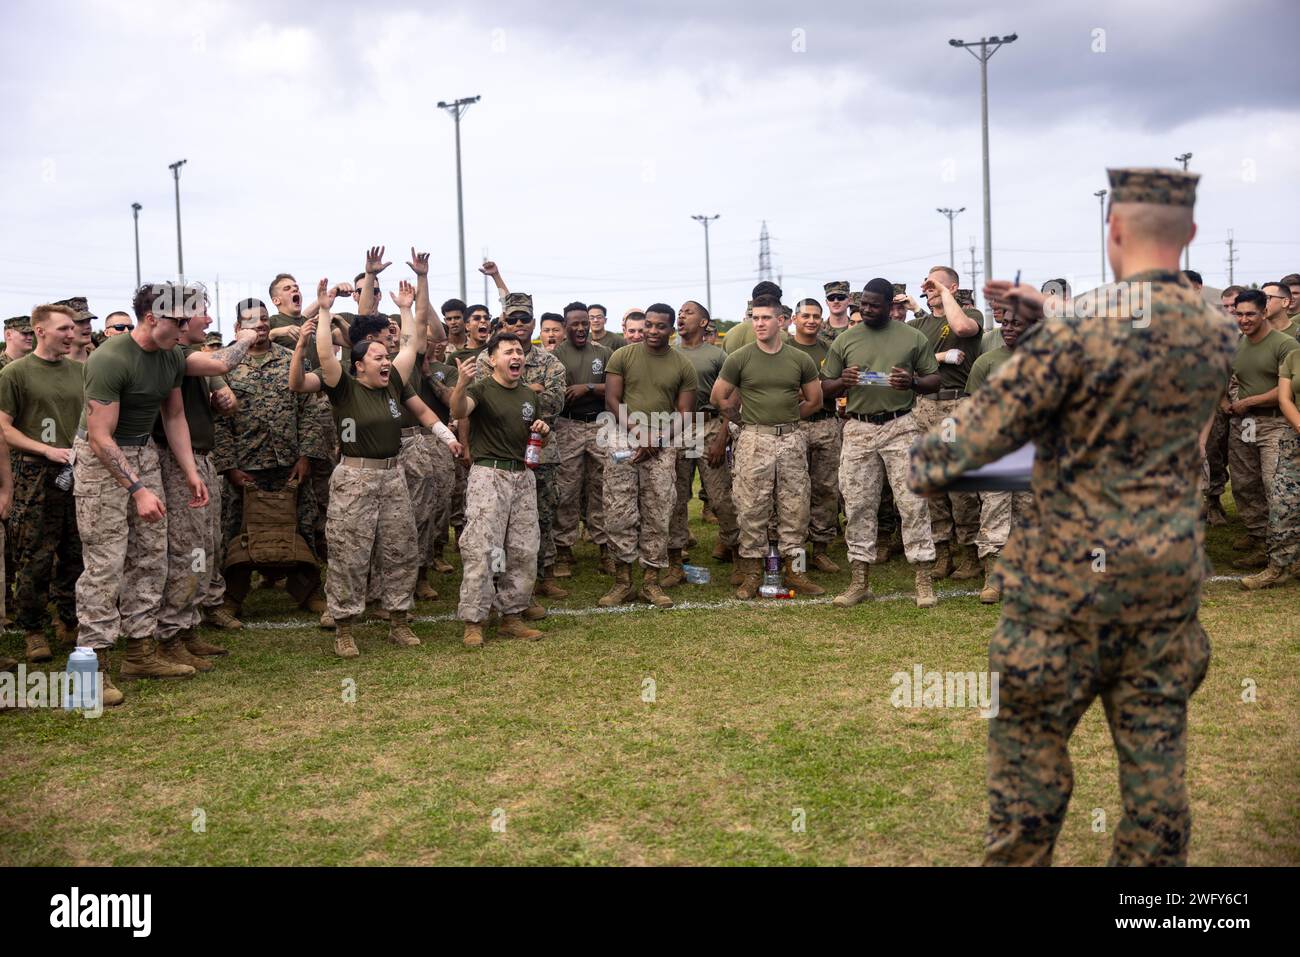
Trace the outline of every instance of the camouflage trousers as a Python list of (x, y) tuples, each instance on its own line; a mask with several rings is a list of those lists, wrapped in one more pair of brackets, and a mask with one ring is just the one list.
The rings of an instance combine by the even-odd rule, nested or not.
[(585, 515), (590, 536), (597, 545), (608, 544), (602, 505), (603, 474), (608, 452), (596, 441), (602, 427), (595, 421), (588, 423), (560, 417), (556, 421), (554, 439), (557, 445), (559, 457), (558, 498), (554, 529), (554, 545), (571, 548), (578, 541), (579, 521), (583, 516), (583, 502), (589, 503)]
[(426, 550), (421, 553), (421, 566), (431, 566), (436, 553), (447, 538), (447, 530), (452, 514), (452, 501), (458, 479), (457, 460), (445, 443), (430, 434), (426, 437), (433, 465), (434, 488), (433, 511), (429, 527), (430, 535)]
[(77, 527), (74, 491), (60, 489), (54, 481), (65, 466), (20, 453), (13, 456), (14, 496), (9, 525), (9, 543), (16, 567), (14, 600), (16, 625), (23, 631), (40, 631), (51, 622), (47, 604), (55, 604), (60, 621), (70, 626), (77, 622), (76, 583), (83, 571), (82, 546)]
[(875, 563), (877, 556), (877, 523), (882, 484), (891, 486), (901, 518), (901, 529), (906, 559), (911, 564), (934, 561), (935, 557), (930, 518), (925, 501), (910, 490), (907, 481), (910, 445), (920, 433), (915, 415), (908, 414), (880, 424), (850, 418), (844, 425), (839, 475), (847, 515), (845, 535), (850, 560)]
[(418, 564), (422, 568), (430, 564), (437, 530), (438, 506), (437, 476), (432, 442), (445, 446), (426, 430), (402, 438), (401, 451), (398, 456), (399, 466), (406, 481), (416, 527)]
[(1032, 507), (1033, 497), (1030, 492), (984, 492), (979, 494), (981, 504), (979, 532), (975, 541), (978, 557), (982, 559), (991, 554), (998, 554), (1006, 544), (1013, 528), (1020, 526), (1027, 511)]
[(1287, 567), (1300, 559), (1300, 434), (1293, 432), (1280, 440), (1278, 463), (1274, 473), (1269, 509), (1268, 532), (1268, 549), (1270, 562), (1276, 566)]
[[(957, 542), (963, 546), (975, 542), (980, 520), (980, 503), (978, 493), (957, 492), (929, 497), (926, 501), (931, 521), (932, 537), (936, 544), (950, 542), (953, 538), (955, 529)], [(964, 400), (959, 399), (939, 400), (918, 396), (914, 412), (920, 432), (926, 432), (948, 419)]]
[(787, 558), (802, 554), (808, 533), (810, 485), (807, 460), (807, 438), (801, 428), (779, 436), (766, 433), (748, 424), (742, 428), (733, 453), (733, 475), (732, 496), (736, 511), (741, 558), (764, 558), (768, 549), (771, 511), (776, 510), (777, 540), (780, 553)]
[[(466, 500), (468, 473), (470, 468), (461, 457), (454, 457), (455, 479), (450, 500), (449, 513), (449, 526), (455, 528), (463, 528), (466, 520)], [(445, 527), (437, 541), (444, 544), (449, 540), (449, 532)]]
[[(621, 464), (608, 459), (604, 470), (602, 495), (605, 529), (615, 561), (631, 564), (639, 559), (645, 568), (665, 568), (668, 563), (668, 536), (670, 517), (675, 503), (676, 449), (662, 447), (640, 463), (625, 462)], [(610, 453), (628, 448), (621, 438), (611, 443)]]
[(878, 528), (878, 539), (891, 539), (898, 531), (900, 524), (900, 518), (898, 510), (895, 504), (892, 489), (888, 483), (883, 483), (881, 490), (881, 499), (877, 510)]
[(1286, 436), (1295, 432), (1282, 416), (1248, 416), (1232, 418), (1229, 430), (1229, 466), (1231, 473), (1233, 499), (1238, 513), (1250, 535), (1262, 541), (1267, 537), (1269, 508), (1274, 475), (1278, 464), (1280, 442)]
[(534, 471), (537, 496), (537, 509), (539, 532), (539, 546), (537, 554), (537, 573), (539, 578), (545, 568), (554, 564), (557, 556), (554, 528), (559, 491), (558, 483), (559, 463), (545, 463), (538, 466)]
[[(249, 564), (224, 567), (224, 557), (231, 542), (240, 534), (243, 527), (244, 491), (226, 481), (221, 489), (223, 574), (226, 584), (226, 598), (239, 609), (251, 590), (251, 578), (256, 566)], [(308, 480), (300, 484), (297, 495), (297, 533), (314, 552), (314, 530), (318, 521), (313, 484)], [(271, 574), (277, 576), (284, 573), (286, 580), (286, 590), (299, 605), (304, 605), (319, 587), (320, 569), (311, 569), (300, 564), (292, 572), (277, 568)], [(284, 490), (293, 467), (286, 466), (269, 469), (244, 469), (259, 489), (266, 491)]]
[(670, 548), (685, 549), (689, 540), (688, 509), (692, 488), (694, 470), (698, 468), (701, 481), (700, 499), (709, 503), (718, 519), (718, 541), (723, 547), (735, 548), (740, 540), (735, 507), (732, 495), (732, 469), (725, 456), (719, 466), (715, 467), (708, 463), (707, 449), (727, 427), (726, 420), (719, 416), (714, 416), (706, 420), (703, 435), (705, 454), (693, 459), (686, 456), (683, 450), (678, 450), (676, 466), (675, 502), (670, 523), (668, 544)]
[[(74, 491), (78, 530), (82, 544), (84, 569), (75, 586), (79, 629), (78, 646), (96, 648), (112, 648), (118, 638), (155, 638), (158, 613), (167, 576), (168, 546), (168, 515), (164, 515), (157, 523), (147, 523), (139, 516), (131, 496), (96, 458), (87, 441), (79, 438), (73, 443), (76, 454)], [(148, 490), (165, 502), (158, 447), (151, 440), (148, 445), (121, 447), (122, 456)]]
[(221, 480), (214, 471), (211, 454), (193, 453), (198, 473), (208, 490), (210, 502), (202, 508), (189, 508), (191, 493), (180, 466), (169, 450), (160, 450), (160, 465), (167, 511), (167, 575), (158, 614), (157, 637), (165, 641), (175, 637), (181, 630), (198, 627), (202, 609), (220, 605), (224, 598), (225, 584), (221, 569), (224, 556), (221, 550)]
[(536, 479), (533, 470), (508, 471), (475, 464), (470, 468), (467, 481), (465, 526), (460, 549), (463, 566), (457, 617), (464, 622), (483, 623), (494, 606), (502, 615), (517, 614), (529, 606), (535, 581), (540, 539), (538, 524)]
[(1228, 481), (1228, 437), (1231, 417), (1216, 408), (1211, 428), (1207, 440), (1205, 457), (1209, 475), (1208, 481), (1203, 492), (1215, 498), (1222, 497)]
[(326, 526), (332, 475), (336, 464), (334, 460), (308, 458), (311, 470), (310, 480), (317, 509), (313, 534), (307, 540), (313, 543), (318, 557), (327, 558), (328, 548), (326, 533)]
[(418, 567), (415, 523), (406, 482), (400, 469), (367, 469), (341, 464), (334, 469), (330, 484), (330, 498), (326, 528), (329, 552), (325, 591), (328, 610), (334, 619), (357, 617), (365, 608), (372, 556), (377, 555), (376, 576), (379, 600), (386, 611), (411, 609)]
[(831, 415), (823, 419), (802, 422), (800, 428), (807, 440), (808, 451), (807, 456), (811, 495), (808, 539), (815, 543), (831, 543), (839, 532), (840, 491), (838, 475), (842, 438), (842, 421)]
[(990, 808), (984, 864), (1048, 865), (1072, 793), (1073, 775), (1067, 744), (1077, 724), (1095, 697), (1100, 696), (1118, 755), (1123, 816), (1115, 830), (1111, 865), (1185, 865), (1191, 825), (1185, 779), (1187, 702), (1204, 678), (1210, 655), (1209, 639), (1197, 619), (1155, 621), (1136, 626), (1068, 622), (1046, 628), (1002, 617), (990, 642), (989, 669), (1001, 675), (996, 716), (990, 721), (988, 779)]

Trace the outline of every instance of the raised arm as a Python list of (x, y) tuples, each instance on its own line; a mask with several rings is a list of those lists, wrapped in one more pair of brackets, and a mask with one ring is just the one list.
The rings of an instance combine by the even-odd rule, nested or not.
[(314, 332), (319, 376), (324, 385), (332, 387), (338, 383), (343, 373), (342, 366), (334, 355), (331, 326), (330, 308), (335, 300), (326, 279), (321, 279), (318, 285), (318, 297), (319, 311)]
[(412, 258), (408, 265), (417, 276), (415, 299), (415, 320), (420, 329), (426, 331), (425, 349), (431, 344), (447, 339), (446, 332), (440, 319), (430, 300), (428, 280), (429, 253), (417, 253), (413, 246), (411, 252)]
[(318, 321), (313, 318), (305, 322), (302, 328), (303, 333), (296, 343), (291, 360), (289, 374), (289, 389), (295, 393), (315, 393), (322, 391), (322, 383), (318, 373), (305, 371), (305, 357), (310, 342), (310, 348), (315, 349), (315, 337)]
[(481, 265), (479, 271), (484, 274), (492, 278), (500, 297), (503, 298), (510, 292), (500, 273), (499, 268), (495, 262), (488, 260)]
[(213, 352), (195, 351), (186, 357), (185, 372), (186, 376), (224, 376), (234, 369), (244, 358), (257, 336), (256, 330), (248, 329), (241, 329), (237, 332), (234, 344)]
[(399, 350), (391, 364), (405, 383), (410, 381), (417, 357), (424, 347), (424, 329), (415, 322), (412, 310), (415, 292), (413, 287), (404, 280), (399, 284), (398, 291), (390, 294), (393, 302), (398, 306), (401, 319), (401, 329), (399, 341)]
[(458, 377), (450, 395), (449, 410), (462, 428), (466, 426), (470, 415), (475, 407), (474, 399), (467, 394), (468, 385), (472, 380), (475, 366), (473, 359), (457, 361)]
[(367, 252), (361, 289), (361, 293), (358, 300), (358, 314), (363, 315), (372, 315), (378, 307), (378, 302), (375, 293), (378, 275), (392, 263), (383, 261), (385, 246), (371, 247)]

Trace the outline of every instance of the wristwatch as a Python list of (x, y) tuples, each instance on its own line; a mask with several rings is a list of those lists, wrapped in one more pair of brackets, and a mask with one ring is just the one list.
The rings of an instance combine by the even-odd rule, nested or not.
[(591, 382), (586, 384), (586, 389), (588, 393), (594, 392), (594, 386)]

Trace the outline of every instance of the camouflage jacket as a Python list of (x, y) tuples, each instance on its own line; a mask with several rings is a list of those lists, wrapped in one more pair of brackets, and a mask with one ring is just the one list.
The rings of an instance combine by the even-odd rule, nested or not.
[(293, 351), (273, 343), (268, 353), (262, 357), (250, 355), (224, 378), (240, 403), (232, 415), (216, 417), (214, 463), (217, 471), (266, 469), (291, 466), (302, 456), (326, 457), (309, 395), (289, 391), (289, 369)]
[(1027, 528), (1014, 532), (1003, 553), (1004, 616), (1035, 625), (1051, 626), (1066, 622), (1134, 624), (1196, 615), (1205, 565), (1202, 527), (1198, 519), (1199, 435), (1228, 383), (1236, 333), (1235, 324), (1209, 307), (1179, 274), (1152, 270), (1128, 278), (1150, 292), (1149, 309), (1141, 318), (1048, 318), (1029, 330), (1012, 355), (968, 402), (953, 412), (955, 432), (946, 443), (939, 426), (918, 440), (911, 451), (910, 486), (923, 493), (939, 489), (963, 472), (996, 459), (1031, 441), (1037, 446), (1032, 481), (1034, 503)]
[[(527, 352), (521, 381), (526, 387), (535, 384), (542, 386), (537, 400), (538, 416), (553, 428), (556, 418), (564, 406), (567, 380), (564, 366), (557, 358), (540, 346), (534, 345)], [(553, 436), (542, 447), (541, 464), (559, 464), (558, 446)], [(486, 350), (477, 355), (475, 379), (491, 374)]]

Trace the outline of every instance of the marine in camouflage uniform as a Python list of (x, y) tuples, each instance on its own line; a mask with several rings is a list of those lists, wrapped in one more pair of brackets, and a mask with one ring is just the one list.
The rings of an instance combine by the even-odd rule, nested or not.
[[(1178, 254), (1190, 231), (1196, 175), (1174, 170), (1111, 170), (1111, 220), (1166, 251), (1166, 268), (1125, 274), (1121, 247), (1111, 246), (1114, 272), (1150, 298), (1140, 317), (1091, 315), (1076, 297), (1070, 317), (1046, 320), (1022, 339), (1007, 366), (955, 414), (955, 435), (926, 434), (912, 451), (911, 485), (928, 493), (1032, 440), (1038, 449), (1032, 479), (1038, 534), (1012, 537), (1003, 553), (1004, 610), (990, 645), (990, 670), (1001, 675), (999, 711), (990, 724), (988, 780), (990, 801), (986, 864), (1049, 864), (1073, 785), (1068, 739), (1094, 698), (1100, 695), (1118, 754), (1124, 815), (1114, 835), (1111, 864), (1184, 864), (1191, 828), (1185, 779), (1187, 704), (1209, 665), (1209, 640), (1198, 620), (1201, 584), (1207, 571), (1198, 512), (1199, 434), (1228, 383), (1236, 331), (1228, 320), (1207, 305), (1178, 270)], [(1139, 217), (1152, 206), (1186, 208), (1186, 220), (1160, 215), (1151, 228)], [(1037, 295), (1026, 290), (1025, 309)]]
[[(33, 346), (33, 332), (29, 316), (18, 316), (5, 319), (4, 326), (6, 343), (4, 350), (0, 352), (0, 370), (11, 362), (30, 353)], [(4, 588), (7, 595), (14, 590), (19, 566), (12, 517), (3, 521), (5, 540), (3, 552), (5, 560), (5, 572), (0, 578), (4, 583)], [(4, 612), (0, 611), (0, 617), (6, 617)]]
[[(420, 539), (420, 565), (440, 570), (447, 570), (439, 567), (453, 510), (453, 498), (460, 476), (457, 457), (452, 455), (446, 444), (431, 434), (425, 434), (423, 439), (431, 457), (433, 469), (433, 492), (432, 511), (427, 527), (427, 536)], [(443, 344), (432, 344), (424, 363), (418, 395), (450, 427), (452, 420), (447, 402), (458, 375), (456, 367), (439, 359), (445, 355)], [(463, 511), (463, 482), (461, 488), (461, 503)]]
[[(1280, 584), (1300, 573), (1300, 434), (1293, 420), (1288, 419), (1289, 431), (1279, 439), (1277, 463), (1273, 473), (1269, 499), (1267, 534), (1268, 565), (1262, 572), (1242, 579), (1242, 587), (1250, 591)], [(1285, 389), (1289, 383), (1292, 407), (1300, 393), (1300, 351), (1291, 351), (1279, 367), (1279, 386)]]

